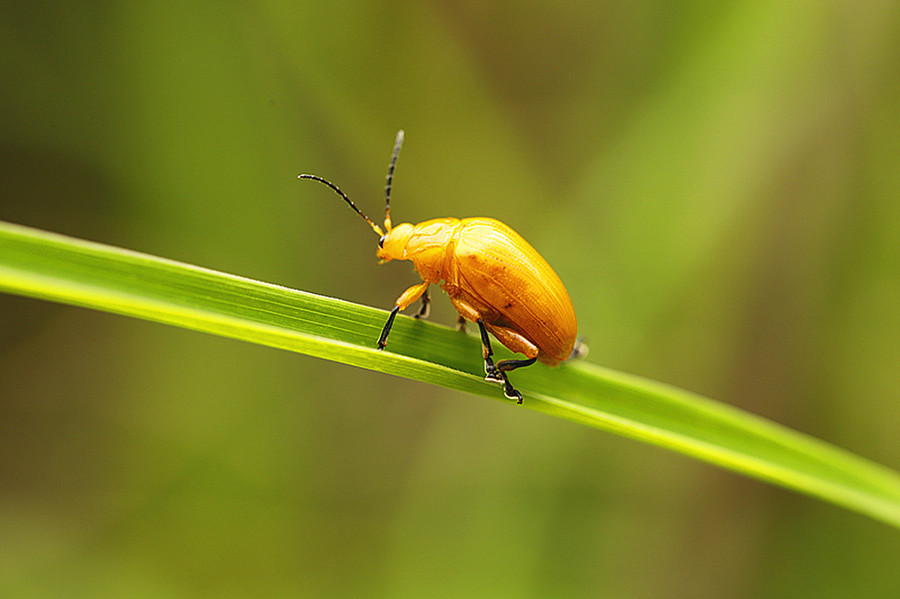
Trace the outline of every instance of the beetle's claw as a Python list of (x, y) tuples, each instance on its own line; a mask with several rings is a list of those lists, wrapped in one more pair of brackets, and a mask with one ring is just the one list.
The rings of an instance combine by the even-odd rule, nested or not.
[(509, 399), (514, 399), (520, 406), (523, 402), (523, 395), (513, 387), (505, 373), (495, 367), (490, 369), (486, 368), (486, 376), (484, 380), (488, 382), (494, 382), (503, 385), (504, 389), (504, 396)]
[(521, 393), (515, 389), (507, 382), (505, 386), (504, 393), (505, 397), (509, 399), (515, 399), (518, 405), (523, 404), (523, 397)]

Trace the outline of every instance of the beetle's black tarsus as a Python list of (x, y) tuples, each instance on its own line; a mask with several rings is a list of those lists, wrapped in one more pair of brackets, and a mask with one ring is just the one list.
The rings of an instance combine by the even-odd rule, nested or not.
[(427, 287), (421, 297), (422, 304), (418, 312), (413, 317), (417, 319), (422, 318), (427, 318), (430, 313), (430, 305), (431, 301)]
[(383, 350), (387, 344), (387, 339), (389, 335), (395, 318), (399, 310), (399, 306), (395, 305), (391, 311), (378, 340), (378, 349)]
[(502, 384), (504, 388), (504, 395), (509, 399), (515, 399), (520, 406), (523, 402), (523, 395), (513, 387), (506, 374), (507, 371), (533, 364), (537, 358), (522, 360), (503, 360), (495, 364), (492, 359), (493, 354), (489, 336), (483, 321), (479, 318), (476, 322), (479, 327), (482, 343), (482, 352), (484, 360), (484, 366), (486, 375), (485, 380), (489, 382), (496, 382)]

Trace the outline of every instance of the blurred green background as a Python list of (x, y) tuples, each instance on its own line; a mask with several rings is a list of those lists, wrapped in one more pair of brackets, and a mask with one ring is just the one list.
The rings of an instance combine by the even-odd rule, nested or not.
[[(900, 5), (894, 2), (277, 2), (107, 2), (2, 3), (0, 18), (0, 218), (385, 308), (416, 278), (408, 262), (375, 268), (375, 236), (329, 190), (295, 177), (310, 171), (335, 181), (378, 221), (385, 170), (396, 129), (408, 133), (395, 178), (394, 220), (415, 222), (438, 216), (495, 216), (530, 239), (566, 282), (595, 362), (696, 390), (900, 469)], [(861, 516), (644, 445), (495, 402), (293, 354), (115, 316), (0, 295), (0, 597), (445, 597), (900, 597), (899, 532)], [(436, 296), (432, 318), (450, 325), (456, 320), (448, 301)]]

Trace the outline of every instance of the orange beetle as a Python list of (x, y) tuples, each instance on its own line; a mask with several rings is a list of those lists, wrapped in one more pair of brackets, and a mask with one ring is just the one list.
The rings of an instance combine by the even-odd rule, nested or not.
[[(395, 164), (403, 139), (402, 129), (397, 135), (388, 171), (385, 190), (386, 202), (384, 229), (374, 223), (333, 183), (315, 175), (302, 174), (298, 177), (319, 181), (338, 193), (380, 236), (377, 256), (383, 263), (394, 259), (411, 261), (423, 281), (409, 288), (397, 299), (377, 343), (379, 350), (384, 348), (396, 315), (421, 297), (422, 306), (415, 318), (427, 316), (430, 301), (428, 291), (430, 284), (438, 284), (447, 294), (459, 314), (459, 327), (463, 328), (467, 320), (476, 323), (480, 330), (487, 381), (502, 383), (506, 397), (522, 403), (522, 395), (511, 384), (506, 373), (517, 368), (531, 365), (537, 360), (554, 367), (576, 353), (577, 324), (571, 300), (560, 279), (539, 253), (506, 224), (490, 218), (437, 218), (414, 225), (407, 223), (392, 226), (390, 216), (390, 194)], [(501, 360), (494, 365), (488, 332), (513, 352), (524, 354), (526, 359)]]

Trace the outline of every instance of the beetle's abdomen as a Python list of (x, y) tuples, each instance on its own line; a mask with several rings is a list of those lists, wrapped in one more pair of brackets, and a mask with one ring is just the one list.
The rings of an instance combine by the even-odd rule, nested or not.
[(532, 342), (540, 349), (538, 360), (551, 365), (557, 364), (568, 358), (574, 345), (577, 333), (577, 322), (569, 295), (559, 278), (542, 256), (512, 229), (498, 220), (486, 218), (471, 218), (462, 220), (455, 239), (454, 258), (455, 266), (447, 279), (448, 286), (472, 303), (481, 313), (485, 323), (511, 328)]

